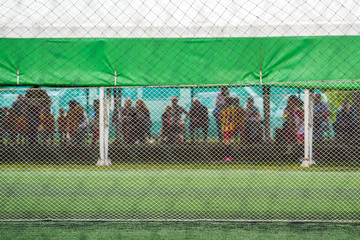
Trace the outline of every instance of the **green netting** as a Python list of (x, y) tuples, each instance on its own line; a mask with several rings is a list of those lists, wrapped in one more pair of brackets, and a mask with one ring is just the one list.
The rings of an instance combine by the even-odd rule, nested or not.
[[(355, 81), (360, 79), (359, 36), (317, 36), (315, 37), (278, 37), (256, 38), (175, 38), (165, 39), (151, 38), (102, 38), (22, 39), (4, 38), (0, 39), (0, 85), (9, 85), (88, 86), (151, 86), (196, 85), (225, 85), (267, 84), (291, 87), (301, 87), (322, 88), (329, 86), (328, 81), (339, 81), (331, 85), (332, 88), (347, 89), (359, 89), (359, 84)], [(19, 79), (16, 78), (19, 69)], [(115, 82), (115, 71), (117, 75)]]

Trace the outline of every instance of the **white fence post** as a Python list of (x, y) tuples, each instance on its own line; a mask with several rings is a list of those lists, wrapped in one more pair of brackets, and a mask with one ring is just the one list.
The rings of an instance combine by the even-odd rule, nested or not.
[(304, 167), (308, 167), (315, 163), (312, 158), (313, 132), (313, 120), (314, 98), (314, 90), (305, 89), (304, 110), (304, 126), (305, 130), (304, 141), (304, 161), (302, 165)]
[(98, 161), (97, 165), (100, 166), (104, 166), (111, 165), (111, 161), (108, 157), (109, 137), (110, 115), (110, 98), (108, 94), (107, 94), (105, 98), (105, 88), (100, 86), (99, 91), (99, 144), (100, 158)]

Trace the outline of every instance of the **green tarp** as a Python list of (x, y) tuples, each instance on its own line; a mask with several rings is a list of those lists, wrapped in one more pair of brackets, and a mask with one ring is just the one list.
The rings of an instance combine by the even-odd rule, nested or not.
[[(59, 39), (43, 38), (20, 39), (6, 38), (0, 39), (0, 85), (32, 85), (55, 86), (116, 86), (169, 86), (192, 85), (229, 85), (266, 84), (290, 87), (332, 88), (347, 89), (358, 89), (360, 85), (356, 80), (360, 79), (360, 36), (317, 36), (315, 37), (279, 37), (257, 38), (194, 38), (190, 39), (182, 38), (157, 38), (153, 39), (145, 38), (63, 38)], [(115, 70), (118, 76), (115, 84)], [(16, 77), (19, 69), (19, 78)]]

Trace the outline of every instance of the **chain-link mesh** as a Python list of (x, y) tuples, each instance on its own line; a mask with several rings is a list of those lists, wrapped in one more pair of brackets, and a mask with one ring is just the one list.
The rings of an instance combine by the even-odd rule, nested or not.
[(1, 133), (1, 177), (0, 185), (1, 219), (159, 219), (302, 220), (358, 221), (359, 211), (359, 184), (358, 123), (359, 93), (354, 91), (315, 90), (313, 109), (313, 143), (312, 164), (306, 163), (304, 147), (305, 130), (304, 89), (254, 86), (240, 87), (202, 88), (56, 88), (3, 89), (0, 93), (2, 97), (0, 121)]
[[(70, 220), (241, 220), (294, 221), (359, 221), (360, 209), (359, 146), (360, 79), (359, 36), (360, 28), (359, 3), (355, 1), (250, 0), (241, 2), (224, 0), (192, 1), (126, 1), (68, 1), (27, 0), (0, 2), (0, 190), (0, 220), (65, 219)], [(20, 87), (38, 85), (43, 87)]]

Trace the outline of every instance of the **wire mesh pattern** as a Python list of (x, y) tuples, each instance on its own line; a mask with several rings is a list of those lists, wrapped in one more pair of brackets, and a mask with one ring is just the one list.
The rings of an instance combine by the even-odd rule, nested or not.
[(131, 0), (71, 1), (26, 0), (28, 1), (0, 1), (0, 171), (0, 220), (64, 219), (69, 220), (196, 220), (311, 221), (360, 221), (359, 134), (360, 111), (359, 2), (352, 0), (341, 1), (327, 0), (302, 1), (296, 0), (266, 0), (230, 1), (226, 0), (158, 1)]
[(314, 165), (304, 168), (304, 89), (273, 87), (247, 86), (243, 87), (201, 88), (54, 88), (1, 89), (1, 138), (0, 219), (14, 220), (18, 219), (157, 220), (182, 220), (205, 219), (230, 220), (354, 221), (358, 221), (360, 192), (359, 187), (358, 121), (359, 91), (319, 90), (314, 91), (313, 152)]

